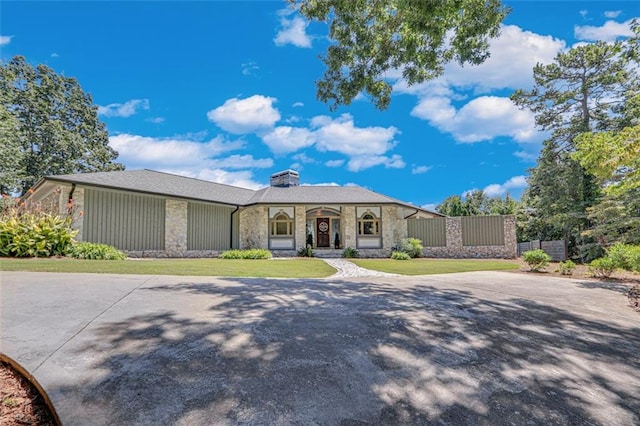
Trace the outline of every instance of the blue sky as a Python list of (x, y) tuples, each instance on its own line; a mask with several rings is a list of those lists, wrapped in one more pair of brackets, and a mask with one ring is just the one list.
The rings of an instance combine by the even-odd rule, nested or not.
[(148, 168), (253, 188), (266, 186), (271, 173), (289, 168), (299, 170), (303, 184), (356, 184), (430, 209), (450, 195), (462, 194), (471, 189), (483, 189), (491, 195), (522, 194), (527, 169), (533, 166), (545, 135), (536, 130), (530, 113), (518, 110), (507, 98), (516, 89), (532, 86), (532, 68), (537, 62), (549, 63), (557, 53), (576, 44), (629, 36), (629, 19), (640, 15), (640, 6), (634, 1), (511, 1), (512, 11), (503, 24), (502, 35), (492, 43), (491, 58), (479, 67), (448, 66), (445, 75), (437, 80), (408, 88), (394, 72), (388, 76), (395, 88), (390, 108), (379, 112), (364, 98), (334, 112), (315, 99), (315, 81), (325, 70), (319, 58), (329, 44), (326, 25), (307, 22), (288, 9), (284, 1), (112, 2), (57, 2), (3, 1), (0, 11), (0, 56), (3, 61), (20, 54), (33, 64), (44, 63), (66, 76), (76, 77), (85, 91), (91, 94), (110, 133), (110, 144), (120, 152), (119, 160), (130, 169)]

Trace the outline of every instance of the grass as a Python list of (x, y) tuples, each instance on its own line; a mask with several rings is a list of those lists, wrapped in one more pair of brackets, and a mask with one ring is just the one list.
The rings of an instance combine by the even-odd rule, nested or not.
[(378, 271), (406, 275), (424, 275), (463, 272), (480, 271), (510, 270), (519, 268), (519, 264), (505, 260), (455, 259), (427, 259), (421, 258), (403, 261), (388, 259), (349, 259), (361, 267)]
[(317, 278), (330, 276), (336, 271), (322, 260), (309, 258), (278, 260), (246, 260), (236, 259), (232, 260), (216, 259), (157, 259), (127, 260), (117, 261), (83, 260), (64, 258), (42, 258), (24, 259), (0, 258), (0, 271), (62, 272), (73, 273), (99, 273), (122, 274), (207, 276), (244, 277), (303, 278)]

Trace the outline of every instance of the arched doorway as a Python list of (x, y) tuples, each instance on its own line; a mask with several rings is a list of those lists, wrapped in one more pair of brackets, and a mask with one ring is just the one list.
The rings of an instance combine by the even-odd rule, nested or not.
[(342, 247), (341, 219), (340, 210), (327, 207), (319, 207), (307, 210), (306, 221), (306, 243), (317, 249), (338, 249)]

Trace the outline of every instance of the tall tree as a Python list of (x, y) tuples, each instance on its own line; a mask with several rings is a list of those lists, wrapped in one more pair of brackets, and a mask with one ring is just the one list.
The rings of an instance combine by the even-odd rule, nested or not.
[(453, 217), (458, 216), (500, 215), (515, 214), (518, 208), (518, 202), (507, 193), (504, 199), (498, 196), (494, 197), (489, 197), (483, 190), (474, 190), (465, 194), (464, 199), (459, 195), (454, 195), (447, 198), (436, 207), (436, 211), (442, 214)]
[(21, 145), (19, 126), (18, 120), (6, 109), (4, 105), (0, 104), (0, 194), (12, 194), (17, 192), (21, 185), (24, 157)]
[[(3, 188), (12, 189), (24, 194), (43, 175), (112, 170), (124, 169), (123, 165), (114, 162), (118, 154), (108, 144), (108, 136), (105, 125), (98, 119), (97, 108), (89, 94), (85, 93), (75, 79), (59, 75), (46, 65), (31, 66), (22, 56), (16, 56), (7, 63), (0, 65), (0, 100), (3, 108), (17, 120), (21, 154), (18, 184), (9, 181), (0, 183)], [(0, 170), (6, 170), (12, 167), (11, 160), (2, 156), (0, 160)]]
[(463, 64), (481, 64), (488, 56), (489, 40), (499, 34), (499, 27), (509, 10), (498, 0), (288, 0), (306, 19), (329, 23), (329, 37), (332, 41), (323, 60), (327, 68), (322, 78), (317, 81), (317, 96), (333, 110), (342, 105), (348, 105), (361, 92), (367, 93), (378, 109), (386, 109), (390, 103), (391, 85), (384, 79), (389, 71), (399, 70), (409, 85), (419, 83), (441, 75), (446, 63), (453, 61)]
[(583, 168), (581, 164), (571, 156), (576, 147), (576, 137), (585, 132), (619, 130), (634, 122), (637, 110), (630, 101), (636, 99), (638, 92), (637, 64), (631, 52), (638, 38), (608, 44), (601, 42), (576, 47), (558, 54), (552, 64), (544, 65), (538, 64), (534, 69), (534, 86), (532, 90), (518, 90), (511, 97), (516, 104), (533, 112), (539, 129), (550, 132), (550, 137), (545, 142), (536, 166), (530, 172), (528, 179), (529, 185), (523, 197), (523, 234), (543, 239), (567, 238), (575, 255), (581, 245), (588, 246), (590, 242), (584, 240), (584, 231), (589, 225), (587, 210), (599, 201), (600, 186), (594, 176)]

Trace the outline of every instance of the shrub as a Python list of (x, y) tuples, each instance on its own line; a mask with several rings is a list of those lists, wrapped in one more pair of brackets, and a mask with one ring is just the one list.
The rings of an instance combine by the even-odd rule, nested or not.
[(576, 264), (571, 260), (567, 260), (559, 263), (559, 270), (562, 275), (571, 275), (576, 267)]
[(78, 242), (72, 245), (68, 253), (68, 256), (78, 259), (101, 260), (122, 260), (126, 259), (126, 255), (121, 251), (110, 245), (104, 244), (85, 242)]
[(71, 217), (62, 218), (57, 215), (41, 211), (25, 211), (19, 208), (8, 208), (3, 210), (0, 216), (0, 256), (23, 257), (37, 257), (60, 256), (65, 255), (73, 242), (73, 238), (77, 233), (71, 226), (72, 221)]
[(405, 252), (393, 251), (391, 255), (391, 259), (398, 260), (410, 260), (411, 258), (411, 256)]
[(529, 265), (531, 271), (537, 272), (547, 267), (552, 258), (549, 255), (541, 249), (537, 249), (524, 252), (523, 257), (524, 261)]
[(640, 272), (640, 246), (626, 244), (620, 243), (616, 243), (607, 250), (607, 257), (611, 259), (615, 264), (616, 268), (634, 271), (635, 272)]
[(299, 249), (297, 253), (299, 257), (312, 257), (314, 256), (312, 246), (308, 244), (306, 247), (303, 247)]
[(589, 270), (595, 277), (606, 278), (610, 277), (612, 273), (616, 270), (616, 265), (614, 260), (608, 257), (605, 257), (593, 260), (589, 265)]
[(343, 258), (357, 258), (359, 257), (359, 253), (358, 252), (355, 248), (349, 247), (348, 247), (344, 249), (342, 255)]
[(407, 254), (411, 257), (409, 258), (421, 257), (423, 250), (423, 248), (421, 240), (414, 238), (405, 238), (396, 244), (392, 251), (403, 252)]
[(265, 249), (250, 249), (240, 250), (235, 249), (231, 250), (225, 251), (220, 254), (220, 258), (227, 259), (268, 259), (272, 258), (272, 254), (269, 250)]

